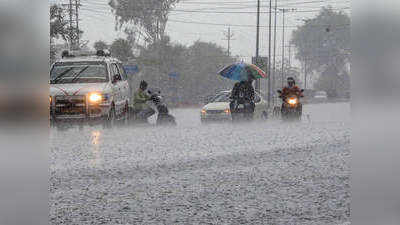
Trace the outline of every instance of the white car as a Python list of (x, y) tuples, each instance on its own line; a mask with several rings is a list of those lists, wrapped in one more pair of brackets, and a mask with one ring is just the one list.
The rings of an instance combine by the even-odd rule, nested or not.
[(71, 123), (75, 122), (93, 124), (98, 122), (103, 123), (106, 127), (112, 126), (115, 120), (128, 117), (129, 102), (130, 96), (129, 86), (125, 72), (120, 61), (111, 57), (102, 51), (98, 51), (96, 55), (90, 56), (73, 56), (68, 53), (64, 55), (62, 59), (55, 62), (52, 66), (50, 73), (50, 120), (52, 125), (63, 123)]
[(324, 91), (319, 91), (315, 93), (314, 96), (314, 101), (317, 102), (326, 102), (328, 98), (327, 95), (328, 94)]
[[(230, 99), (231, 91), (224, 91), (219, 93), (207, 104), (202, 108), (201, 113), (201, 122), (218, 121), (231, 121), (232, 119), (230, 109)], [(267, 102), (259, 95), (261, 94), (256, 93), (255, 98), (255, 109), (254, 118), (259, 119), (266, 118), (267, 112), (268, 112), (267, 107)]]

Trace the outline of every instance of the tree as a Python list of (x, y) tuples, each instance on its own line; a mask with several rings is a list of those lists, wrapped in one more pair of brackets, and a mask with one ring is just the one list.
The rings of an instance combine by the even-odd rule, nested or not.
[(53, 38), (57, 39), (62, 38), (63, 40), (67, 40), (68, 31), (68, 27), (67, 26), (68, 22), (66, 21), (63, 8), (55, 4), (54, 4), (50, 6), (50, 37)]
[(55, 4), (54, 4), (50, 6), (50, 63), (51, 65), (54, 61), (56, 57), (57, 51), (54, 45), (53, 39), (62, 39), (65, 41), (67, 40), (68, 30), (67, 25), (67, 21), (65, 20), (64, 9)]
[(98, 41), (96, 42), (95, 42), (93, 46), (96, 51), (99, 50), (109, 49), (107, 48), (109, 47), (106, 42), (102, 41)]
[(116, 29), (120, 30), (125, 26), (124, 32), (131, 36), (128, 40), (134, 40), (133, 35), (143, 35), (146, 41), (150, 43), (154, 43), (164, 37), (164, 34), (170, 10), (179, 0), (111, 0), (109, 3), (115, 16), (116, 24)]
[(326, 8), (322, 8), (320, 14), (316, 17), (305, 22), (305, 24), (293, 32), (293, 37), (291, 41), (296, 47), (298, 51), (297, 50), (296, 58), (303, 61), (307, 60), (308, 67), (312, 70), (317, 71), (323, 66), (330, 65), (333, 61), (339, 66), (343, 66), (350, 57), (347, 53), (350, 48), (350, 20), (349, 16), (342, 12), (336, 12), (330, 7)]
[[(305, 24), (293, 32), (292, 44), (296, 45), (297, 51), (296, 58), (306, 64), (309, 72), (316, 72), (324, 76), (338, 77), (345, 72), (347, 66), (350, 62), (350, 56), (349, 52), (351, 36), (350, 35), (350, 19), (348, 15), (342, 12), (336, 12), (330, 7), (322, 8), (318, 16), (305, 22)], [(321, 80), (331, 80), (325, 78)], [(321, 85), (325, 87), (328, 85)]]
[(132, 48), (127, 40), (120, 38), (118, 39), (117, 39), (112, 43), (110, 47), (110, 51), (113, 56), (117, 58), (123, 62), (127, 62), (129, 59), (133, 57), (133, 53)]
[[(215, 94), (215, 91), (231, 89), (233, 85), (233, 82), (218, 75), (217, 72), (223, 67), (237, 60), (229, 57), (223, 48), (213, 43), (209, 43), (198, 41), (188, 47), (181, 45), (171, 43), (169, 37), (164, 36), (161, 40), (148, 46), (147, 48), (143, 48), (138, 59), (139, 64), (142, 69), (145, 79), (149, 82), (150, 86), (159, 87), (170, 103), (178, 103), (197, 104), (202, 102), (203, 98), (209, 95)], [(144, 78), (137, 78), (136, 83)]]
[[(60, 38), (65, 41), (77, 40), (78, 36), (79, 36), (83, 34), (83, 30), (78, 30), (74, 28), (70, 28), (68, 24), (68, 20), (64, 17), (66, 17), (65, 13), (65, 9), (55, 4), (54, 4), (50, 6), (50, 38), (53, 39), (60, 39)], [(80, 46), (75, 46), (78, 47)]]

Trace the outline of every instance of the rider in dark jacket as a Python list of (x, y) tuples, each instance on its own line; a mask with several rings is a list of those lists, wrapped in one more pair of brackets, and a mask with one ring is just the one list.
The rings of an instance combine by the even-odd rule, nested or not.
[(255, 107), (254, 98), (255, 100), (255, 92), (254, 88), (252, 84), (254, 80), (250, 78), (250, 79), (246, 81), (242, 81), (235, 84), (232, 90), (231, 97), (232, 100), (230, 104), (232, 119), (235, 119), (235, 116), (238, 110), (237, 111), (238, 104), (242, 104), (246, 107), (244, 109), (246, 118), (250, 120), (253, 118)]

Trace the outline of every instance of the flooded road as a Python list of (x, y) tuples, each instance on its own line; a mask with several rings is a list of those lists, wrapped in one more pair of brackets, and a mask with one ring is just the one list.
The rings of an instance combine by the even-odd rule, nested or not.
[(309, 105), (304, 107), (305, 114), (309, 114), (311, 120), (298, 123), (283, 123), (279, 121), (265, 121), (248, 124), (212, 124), (205, 126), (200, 123), (200, 109), (180, 109), (171, 112), (177, 118), (178, 126), (173, 128), (141, 127), (122, 127), (105, 130), (100, 127), (87, 127), (82, 130), (74, 129), (63, 131), (51, 130), (50, 139), (50, 172), (50, 220), (52, 224), (342, 224), (350, 219), (350, 105), (346, 103)]

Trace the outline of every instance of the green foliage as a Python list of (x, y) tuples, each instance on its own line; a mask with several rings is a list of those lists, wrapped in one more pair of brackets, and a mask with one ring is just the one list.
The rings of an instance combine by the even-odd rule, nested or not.
[(307, 60), (307, 63), (311, 70), (318, 70), (321, 66), (325, 66), (334, 62), (339, 66), (343, 66), (349, 58), (348, 50), (350, 49), (350, 17), (342, 12), (336, 12), (330, 7), (326, 8), (323, 8), (318, 16), (305, 22), (305, 24), (293, 32), (293, 37), (291, 42), (295, 45), (298, 51), (297, 52), (296, 58), (302, 61)]
[[(115, 16), (117, 29), (122, 29), (125, 24), (125, 32), (131, 35), (140, 33), (145, 35), (146, 40), (151, 43), (155, 42), (163, 37), (166, 26), (169, 10), (180, 0), (111, 0), (109, 3)], [(128, 39), (133, 39), (132, 37)], [(133, 25), (135, 26), (128, 26)]]
[[(198, 41), (188, 47), (177, 44), (172, 44), (168, 37), (163, 37), (160, 41), (153, 44), (142, 50), (138, 60), (143, 72), (143, 77), (138, 77), (133, 83), (138, 83), (142, 78), (149, 82), (150, 86), (160, 88), (162, 92), (170, 103), (178, 103), (197, 104), (202, 102), (204, 97), (213, 94), (217, 91), (231, 89), (233, 85), (233, 82), (218, 75), (217, 72), (225, 66), (236, 61), (234, 58), (228, 57), (225, 50), (215, 44)], [(172, 73), (177, 73), (179, 77), (174, 77), (168, 76)]]
[(96, 42), (95, 42), (93, 46), (96, 51), (99, 50), (109, 49), (108, 48), (110, 47), (103, 41), (98, 41)]
[(67, 40), (68, 30), (67, 24), (68, 24), (65, 18), (64, 11), (64, 9), (59, 6), (54, 4), (50, 6), (50, 37), (58, 39), (58, 38), (62, 38), (63, 40)]
[(117, 39), (112, 43), (110, 47), (110, 51), (112, 55), (113, 56), (117, 58), (123, 62), (127, 62), (129, 59), (133, 57), (133, 53), (132, 48), (127, 40), (120, 38), (118, 39)]
[[(344, 79), (342, 75), (348, 72), (346, 70), (348, 64), (350, 63), (350, 48), (351, 36), (350, 25), (351, 21), (348, 15), (343, 12), (336, 12), (330, 7), (322, 8), (319, 14), (315, 18), (305, 21), (305, 24), (293, 32), (293, 37), (291, 41), (297, 49), (296, 58), (302, 62), (307, 64), (308, 73), (315, 72), (321, 74), (319, 79), (317, 87), (328, 92), (327, 88), (332, 86), (330, 84), (332, 79), (336, 79), (335, 83), (343, 83), (342, 87), (350, 85), (346, 83), (348, 79)], [(330, 76), (330, 78), (324, 77), (325, 76)]]

